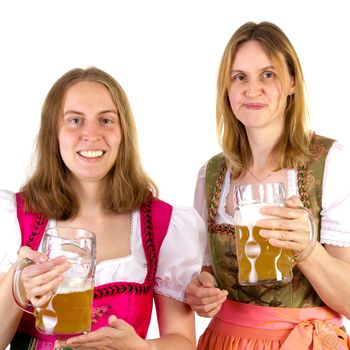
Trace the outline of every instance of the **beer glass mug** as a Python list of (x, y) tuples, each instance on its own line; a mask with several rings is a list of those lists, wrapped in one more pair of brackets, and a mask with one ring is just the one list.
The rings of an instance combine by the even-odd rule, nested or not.
[(13, 293), (15, 301), (23, 310), (34, 314), (36, 318), (35, 325), (38, 331), (59, 338), (67, 338), (71, 336), (82, 334), (90, 331), (93, 295), (95, 266), (96, 262), (96, 239), (93, 233), (83, 229), (58, 227), (48, 229), (45, 233), (42, 245), (42, 252), (50, 259), (64, 255), (71, 264), (71, 266), (63, 275), (64, 279), (53, 292), (49, 302), (40, 307), (35, 308), (33, 313), (32, 304), (29, 304), (26, 298), (22, 296), (20, 279), (23, 268), (28, 265), (34, 263), (29, 259), (24, 259), (20, 261), (15, 270), (13, 280)]
[(283, 249), (275, 247), (269, 244), (268, 239), (262, 237), (259, 233), (262, 228), (256, 225), (256, 222), (261, 219), (272, 219), (276, 217), (261, 214), (260, 209), (265, 206), (283, 206), (285, 198), (285, 191), (282, 183), (260, 183), (235, 186), (234, 192), (234, 201), (235, 211), (234, 218), (235, 222), (236, 242), (237, 257), (239, 273), (238, 275), (239, 283), (244, 286), (282, 282), (286, 283), (291, 281), (293, 277), (292, 270), (296, 261), (300, 261), (306, 258), (311, 252), (316, 242), (315, 225), (313, 215), (305, 208), (300, 208), (308, 213), (310, 232), (308, 247), (300, 254), (295, 256), (291, 250)]

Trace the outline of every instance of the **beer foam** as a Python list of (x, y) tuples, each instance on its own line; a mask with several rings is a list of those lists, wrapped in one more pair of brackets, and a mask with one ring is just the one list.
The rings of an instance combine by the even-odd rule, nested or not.
[(254, 226), (256, 222), (256, 221), (264, 219), (271, 219), (276, 218), (273, 216), (261, 214), (260, 209), (267, 206), (271, 206), (271, 204), (261, 203), (256, 203), (254, 204), (246, 205), (242, 206), (236, 211), (235, 216), (235, 225), (244, 226)]
[(72, 278), (65, 278), (63, 282), (58, 286), (56, 291), (54, 292), (57, 294), (65, 294), (77, 292), (83, 292), (87, 290), (92, 289), (93, 283), (92, 279), (88, 278), (74, 277), (70, 277)]

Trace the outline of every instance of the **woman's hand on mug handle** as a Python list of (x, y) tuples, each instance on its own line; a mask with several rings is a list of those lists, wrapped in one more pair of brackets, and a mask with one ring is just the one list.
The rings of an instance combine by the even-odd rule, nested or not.
[(133, 327), (126, 322), (113, 315), (108, 318), (109, 327), (104, 327), (86, 334), (65, 340), (57, 340), (55, 343), (55, 349), (65, 348), (68, 347), (72, 349), (98, 349), (131, 350), (151, 350), (152, 348), (150, 343), (138, 336)]
[(276, 219), (266, 219), (257, 221), (257, 225), (268, 230), (261, 230), (259, 234), (268, 239), (270, 244), (278, 248), (289, 249), (294, 252), (297, 260), (299, 255), (304, 253), (310, 246), (310, 225), (308, 212), (303, 208), (303, 204), (297, 196), (293, 196), (284, 201), (285, 207), (279, 207), (275, 206), (264, 207), (260, 210), (262, 214), (276, 216)]
[(33, 263), (23, 268), (21, 276), (21, 281), (26, 295), (34, 307), (39, 307), (48, 302), (52, 295), (52, 291), (56, 288), (59, 283), (63, 281), (63, 273), (70, 268), (70, 263), (66, 261), (66, 258), (62, 256), (56, 258), (49, 261), (45, 255), (26, 246), (25, 246), (20, 249), (18, 256), (23, 259), (27, 258), (33, 261)]
[(216, 282), (214, 276), (210, 273), (206, 271), (202, 271), (199, 275), (195, 276), (186, 288), (185, 293), (185, 302), (190, 305), (192, 309), (199, 315), (205, 317), (212, 317), (217, 314), (220, 310), (223, 303), (227, 298), (228, 292), (225, 290), (221, 290), (216, 287)]

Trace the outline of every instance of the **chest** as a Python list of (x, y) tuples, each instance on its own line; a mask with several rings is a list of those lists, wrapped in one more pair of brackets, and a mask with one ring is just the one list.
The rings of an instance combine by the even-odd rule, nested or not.
[(58, 226), (64, 226), (81, 227), (95, 233), (96, 237), (97, 259), (97, 263), (102, 261), (124, 257), (130, 254), (131, 250), (131, 245), (130, 241), (132, 226), (132, 214), (115, 214), (114, 215), (106, 216), (102, 218), (86, 218), (78, 217), (70, 221), (58, 222), (55, 224)]
[[(221, 196), (223, 200), (220, 202), (222, 202), (219, 206), (218, 214), (219, 218), (228, 220), (228, 223), (233, 223), (234, 211), (234, 187), (240, 185), (245, 185), (251, 183), (252, 181), (249, 175), (245, 175), (237, 179), (233, 179), (230, 170), (226, 174), (223, 185)], [(296, 170), (292, 169), (283, 169), (272, 173), (270, 177), (268, 182), (276, 182), (284, 184), (285, 194), (285, 199), (293, 195), (298, 195)]]

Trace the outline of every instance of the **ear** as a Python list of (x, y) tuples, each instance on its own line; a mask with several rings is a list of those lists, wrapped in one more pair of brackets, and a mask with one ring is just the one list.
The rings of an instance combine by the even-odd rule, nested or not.
[(295, 81), (293, 76), (291, 79), (291, 85), (289, 89), (288, 94), (290, 96), (294, 94), (295, 92)]

